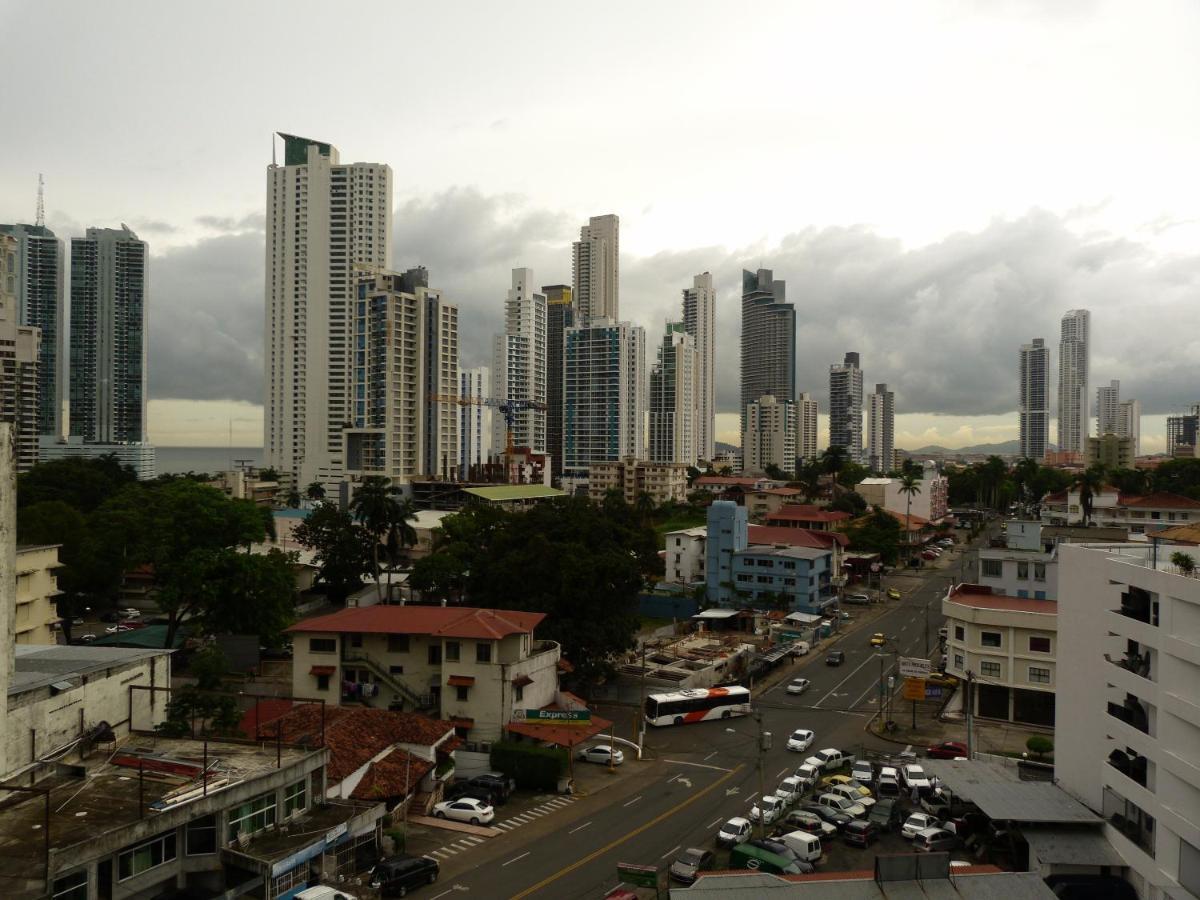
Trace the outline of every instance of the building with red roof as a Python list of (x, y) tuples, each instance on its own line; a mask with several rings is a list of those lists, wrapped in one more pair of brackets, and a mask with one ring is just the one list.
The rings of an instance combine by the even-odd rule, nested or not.
[(831, 510), (808, 504), (787, 504), (765, 517), (765, 524), (769, 526), (792, 528), (803, 528), (822, 531), (832, 531), (850, 520), (851, 514), (838, 510)]
[(288, 629), (294, 638), (293, 693), (296, 697), (325, 698), (329, 707), (359, 703), (375, 709), (420, 710), (452, 723), (458, 734), (471, 746), (499, 739), (513, 708), (541, 707), (555, 701), (562, 652), (557, 642), (534, 639), (534, 631), (545, 617), (543, 613), (458, 607), (376, 605), (343, 610), (299, 622)]
[[(1131, 535), (1147, 534), (1176, 525), (1200, 522), (1200, 501), (1178, 494), (1159, 492), (1143, 495), (1122, 494), (1113, 486), (1107, 486), (1093, 496), (1090, 523), (1098, 526), (1127, 528)], [(1065, 525), (1081, 523), (1084, 517), (1079, 488), (1073, 486), (1069, 490), (1046, 496), (1042, 502), (1041, 513), (1042, 523), (1050, 525)]]

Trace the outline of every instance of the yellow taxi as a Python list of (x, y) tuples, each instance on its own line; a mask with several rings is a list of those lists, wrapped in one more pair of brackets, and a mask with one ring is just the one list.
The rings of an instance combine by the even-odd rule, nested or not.
[(888, 598), (892, 599), (897, 600), (901, 599), (901, 594), (900, 590), (894, 587), (890, 587), (892, 588), (888, 588), (886, 593)]
[(871, 796), (870, 790), (854, 779), (846, 775), (839, 774), (830, 776), (822, 780), (821, 786), (827, 788), (842, 785), (848, 786), (861, 796)]
[(883, 646), (886, 642), (886, 636), (882, 633), (874, 633), (869, 642), (870, 646), (875, 647)]

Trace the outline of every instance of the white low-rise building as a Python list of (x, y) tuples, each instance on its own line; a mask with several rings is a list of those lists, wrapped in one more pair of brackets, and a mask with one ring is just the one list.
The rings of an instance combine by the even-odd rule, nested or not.
[(693, 527), (665, 534), (665, 550), (666, 554), (664, 580), (669, 583), (686, 585), (705, 581), (705, 573), (707, 526)]
[[(1093, 494), (1091, 502), (1090, 524), (1102, 527), (1124, 527), (1133, 535), (1147, 534), (1172, 525), (1200, 521), (1200, 501), (1176, 494), (1161, 492), (1145, 495), (1120, 494), (1115, 488), (1107, 487)], [(1071, 525), (1083, 522), (1084, 517), (1081, 496), (1078, 487), (1044, 497), (1041, 508), (1041, 518), (1044, 524)]]
[(57, 612), (57, 598), (62, 592), (58, 589), (56, 573), (60, 566), (58, 552), (60, 544), (19, 546), (16, 553), (16, 601), (14, 639), (17, 644), (36, 645), (52, 645), (56, 643), (56, 635), (60, 619)]
[(869, 506), (879, 506), (888, 511), (902, 515), (907, 514), (936, 523), (949, 514), (948, 495), (948, 479), (938, 473), (935, 462), (926, 462), (917, 483), (918, 491), (911, 495), (901, 492), (902, 480), (898, 478), (878, 477), (865, 478), (855, 486), (855, 491), (860, 494)]
[(1041, 537), (1041, 523), (1014, 521), (1007, 523), (1006, 546), (982, 548), (978, 551), (979, 567), (977, 583), (989, 587), (996, 593), (1019, 598), (1031, 598), (1039, 600), (1054, 600), (1057, 595), (1057, 556), (1055, 543), (1044, 544)]
[(1184, 574), (1170, 562), (1173, 546), (1077, 544), (1060, 546), (1058, 688), (1062, 699), (1056, 710), (1055, 774), (1060, 785), (1107, 819), (1109, 840), (1131, 866), (1130, 878), (1143, 900), (1195, 900), (1200, 897), (1200, 578)]

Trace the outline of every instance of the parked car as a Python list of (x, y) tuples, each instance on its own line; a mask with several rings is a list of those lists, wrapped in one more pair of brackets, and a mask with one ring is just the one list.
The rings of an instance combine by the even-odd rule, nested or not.
[(805, 830), (795, 830), (778, 836), (774, 839), (785, 845), (794, 855), (799, 860), (811, 864), (815, 864), (821, 859), (823, 852), (819, 837)]
[(490, 791), (503, 802), (508, 799), (516, 787), (515, 779), (500, 772), (487, 772), (471, 777), (468, 782), (475, 786), (484, 788)]
[(886, 644), (886, 636), (882, 633), (874, 633), (869, 640), (869, 645), (873, 647), (880, 647)]
[(795, 695), (802, 694), (812, 685), (809, 679), (799, 677), (790, 681), (786, 688), (786, 693)]
[(926, 748), (926, 754), (929, 758), (938, 759), (955, 759), (960, 757), (965, 758), (969, 755), (965, 743), (958, 741), (944, 741)]
[(896, 600), (900, 600), (902, 595), (899, 589), (893, 587), (886, 590), (888, 598)]
[(688, 848), (678, 855), (669, 867), (669, 877), (684, 884), (691, 884), (695, 882), (701, 872), (713, 870), (715, 863), (715, 855), (712, 851), (698, 848)]
[(767, 795), (758, 799), (752, 807), (749, 813), (749, 818), (753, 823), (762, 818), (764, 825), (770, 825), (783, 815), (785, 808), (785, 802), (775, 795)]
[(848, 844), (865, 848), (876, 841), (879, 836), (879, 830), (876, 825), (868, 820), (858, 819), (849, 823), (843, 831), (843, 840)]
[(794, 830), (801, 830), (820, 837), (827, 837), (836, 833), (838, 828), (814, 813), (805, 809), (798, 809), (789, 812), (782, 822), (782, 827)]
[(869, 605), (871, 601), (868, 595), (859, 593), (846, 595), (841, 602), (843, 603), (855, 605)]
[(497, 796), (491, 789), (481, 785), (473, 784), (469, 781), (464, 781), (453, 784), (444, 790), (444, 800), (455, 800), (469, 797), (479, 800), (490, 806), (500, 805)]
[(797, 767), (793, 774), (808, 788), (815, 786), (820, 776), (820, 770), (816, 767), (811, 765), (806, 762)]
[(831, 772), (838, 770), (850, 761), (840, 750), (833, 748), (826, 748), (805, 759), (805, 763), (811, 765), (820, 771)]
[(827, 653), (825, 662), (827, 666), (841, 666), (845, 661), (845, 652), (841, 650), (832, 650)]
[(444, 801), (434, 805), (433, 810), (434, 816), (438, 818), (444, 818), (476, 825), (487, 825), (495, 818), (494, 808), (475, 798), (465, 797), (456, 800)]
[(788, 652), (794, 657), (807, 655), (810, 652), (811, 648), (810, 644), (806, 641), (794, 641), (789, 645)]
[(89, 643), (97, 640), (97, 635), (93, 633), (85, 633), (78, 636), (77, 639), (78, 642)]
[(120, 616), (127, 618), (139, 618), (142, 616), (142, 612), (135, 608), (125, 608), (119, 611)]
[(817, 798), (817, 804), (837, 811), (854, 818), (860, 818), (866, 816), (866, 810), (864, 806), (838, 794), (824, 793)]
[(957, 845), (957, 837), (948, 830), (937, 827), (931, 827), (918, 832), (913, 839), (913, 849), (919, 852), (926, 852), (949, 851)]
[(608, 745), (595, 745), (579, 752), (577, 758), (583, 761), (606, 765), (620, 766), (624, 759), (623, 752)]
[(809, 812), (817, 816), (840, 831), (851, 821), (854, 817), (828, 806), (823, 806), (814, 802), (800, 807), (800, 811)]
[(746, 847), (759, 849), (788, 860), (796, 867), (796, 873), (803, 874), (808, 874), (814, 871), (813, 865), (800, 857), (801, 856), (780, 838), (765, 838), (763, 839), (753, 839), (747, 842)]
[(903, 793), (900, 785), (899, 774), (896, 768), (889, 766), (883, 766), (880, 770), (876, 784), (876, 795), (881, 798), (887, 797), (896, 798), (900, 797)]
[(717, 833), (716, 840), (717, 845), (731, 847), (743, 843), (749, 839), (752, 826), (750, 821), (743, 817), (734, 817), (726, 822)]
[(420, 886), (436, 883), (440, 873), (439, 864), (436, 859), (424, 856), (397, 855), (383, 858), (369, 870), (369, 885), (386, 898), (404, 896), (409, 890)]
[(741, 843), (736, 845), (730, 855), (729, 865), (731, 869), (746, 869), (773, 874), (803, 874), (800, 865), (789, 858), (747, 843)]
[(778, 787), (775, 791), (775, 796), (779, 797), (785, 805), (791, 805), (801, 798), (805, 790), (805, 786), (801, 780), (794, 776), (790, 776), (783, 779)]
[(921, 793), (928, 792), (931, 788), (931, 784), (922, 767), (918, 765), (906, 765), (901, 768), (901, 775), (905, 788), (910, 791), (915, 790)]
[(902, 809), (894, 799), (878, 799), (876, 803), (868, 812), (868, 820), (874, 823), (882, 831), (893, 831), (901, 827), (903, 820), (903, 814)]
[(864, 795), (855, 787), (848, 784), (833, 785), (829, 788), (828, 793), (843, 797), (851, 802), (868, 810), (876, 803), (875, 799), (868, 794)]
[(931, 672), (925, 679), (927, 683), (932, 684), (941, 685), (947, 687), (953, 687), (958, 685), (959, 679), (955, 676), (942, 672)]
[(863, 760), (856, 760), (851, 769), (851, 777), (856, 781), (864, 785), (869, 785), (873, 783), (875, 775), (873, 765), (869, 761)]
[(801, 752), (810, 748), (815, 738), (815, 732), (805, 729), (796, 729), (789, 737), (786, 744), (786, 749), (790, 751)]
[(938, 820), (933, 816), (929, 814), (921, 812), (914, 812), (909, 815), (901, 827), (901, 835), (906, 838), (911, 839), (915, 837), (919, 832), (932, 828), (936, 828), (939, 824)]
[(929, 550), (925, 550), (920, 554), (921, 558), (927, 561), (932, 561), (937, 559), (937, 555)]

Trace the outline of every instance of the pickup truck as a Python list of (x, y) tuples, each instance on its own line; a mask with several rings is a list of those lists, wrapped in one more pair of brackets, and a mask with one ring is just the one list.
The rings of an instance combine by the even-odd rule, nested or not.
[(819, 770), (827, 772), (835, 771), (854, 762), (854, 758), (835, 748), (826, 748), (805, 759), (805, 764), (810, 765)]

